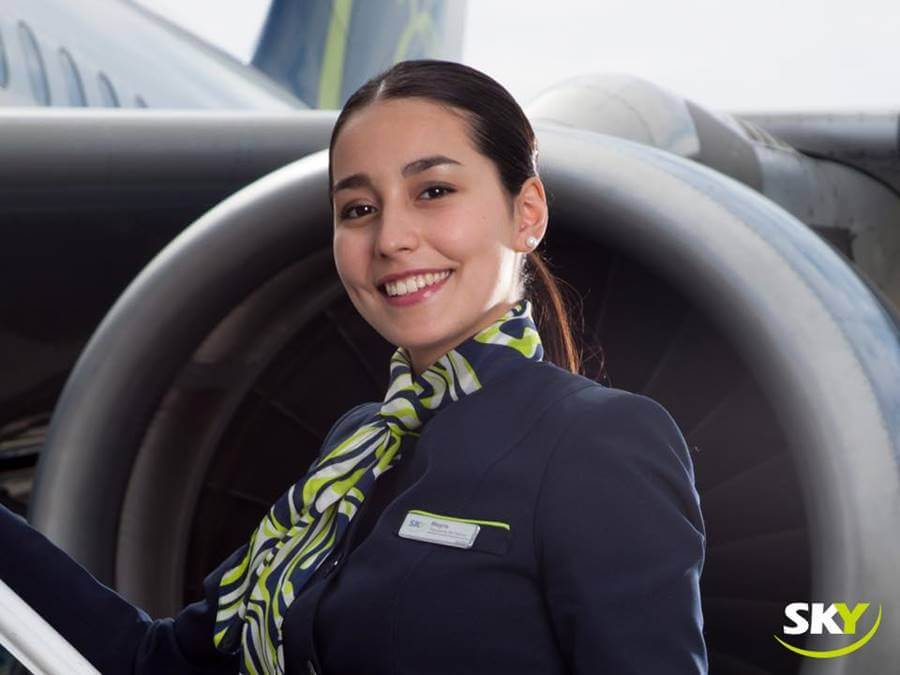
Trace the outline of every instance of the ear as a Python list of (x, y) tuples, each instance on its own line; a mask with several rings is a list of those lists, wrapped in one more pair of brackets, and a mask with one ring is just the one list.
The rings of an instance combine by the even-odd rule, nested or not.
[(527, 252), (536, 248), (527, 243), (528, 238), (532, 236), (540, 242), (545, 234), (549, 217), (549, 212), (543, 183), (538, 176), (531, 176), (524, 182), (515, 200), (514, 219), (516, 229), (514, 241), (515, 247), (522, 252)]

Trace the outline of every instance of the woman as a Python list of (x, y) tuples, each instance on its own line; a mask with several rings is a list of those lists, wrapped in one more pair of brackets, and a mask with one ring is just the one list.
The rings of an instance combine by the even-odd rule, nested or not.
[(4, 513), (3, 538), (34, 563), (28, 573), (2, 562), (2, 577), (48, 617), (104, 673), (517, 673), (702, 673), (707, 664), (699, 590), (706, 538), (689, 454), (681, 432), (664, 407), (647, 397), (603, 386), (581, 375), (561, 296), (535, 249), (545, 234), (549, 214), (531, 125), (509, 93), (494, 80), (462, 64), (424, 60), (402, 62), (364, 84), (347, 102), (334, 127), (329, 153), (335, 264), (344, 287), (360, 315), (397, 348), (390, 362), (391, 379), (384, 400), (360, 404), (335, 422), (310, 470), (275, 503), (248, 541), (204, 580), (205, 597), (173, 618), (154, 621), (103, 586), (28, 527)]

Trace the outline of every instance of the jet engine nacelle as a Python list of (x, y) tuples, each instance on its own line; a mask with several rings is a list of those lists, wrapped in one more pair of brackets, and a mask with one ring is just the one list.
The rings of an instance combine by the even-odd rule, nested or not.
[[(869, 601), (881, 604), (887, 617), (900, 610), (898, 519), (900, 515), (900, 354), (897, 324), (875, 295), (838, 254), (790, 213), (739, 181), (670, 152), (595, 132), (537, 123), (542, 177), (550, 197), (551, 219), (546, 244), (555, 271), (584, 296), (585, 340), (602, 346), (610, 385), (652, 395), (671, 411), (691, 446), (708, 532), (708, 556), (701, 583), (712, 672), (740, 672), (743, 663), (778, 672), (796, 672), (802, 663), (774, 641), (789, 601)], [(337, 279), (332, 259), (326, 152), (321, 150), (267, 175), (220, 203), (173, 240), (134, 280), (98, 327), (72, 372), (54, 413), (31, 502), (31, 521), (100, 578), (155, 615), (169, 615), (199, 595), (202, 577), (243, 541), (266, 509), (315, 457), (322, 437), (338, 415), (359, 401), (382, 399), (392, 348), (358, 317)], [(898, 657), (900, 622), (884, 621), (879, 637), (853, 656), (852, 673), (879, 672)], [(817, 665), (832, 673), (850, 673), (849, 660)]]

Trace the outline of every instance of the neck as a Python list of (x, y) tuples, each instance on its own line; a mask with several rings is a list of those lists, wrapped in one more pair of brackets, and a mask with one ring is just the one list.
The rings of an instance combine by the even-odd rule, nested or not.
[(434, 364), (443, 356), (463, 342), (486, 328), (510, 310), (519, 300), (502, 303), (486, 315), (477, 328), (472, 331), (462, 339), (457, 341), (449, 348), (413, 350), (406, 348), (410, 359), (413, 377), (418, 377)]

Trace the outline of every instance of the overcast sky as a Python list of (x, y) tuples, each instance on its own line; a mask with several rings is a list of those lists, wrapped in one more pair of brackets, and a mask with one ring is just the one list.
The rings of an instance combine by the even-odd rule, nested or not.
[[(705, 106), (725, 111), (778, 110), (900, 110), (900, 13), (895, 2), (875, 0), (679, 0), (468, 0), (462, 61), (495, 77), (524, 105), (541, 89), (570, 76), (593, 72), (624, 72), (640, 76)], [(138, 0), (245, 61), (249, 61), (270, 0)]]

